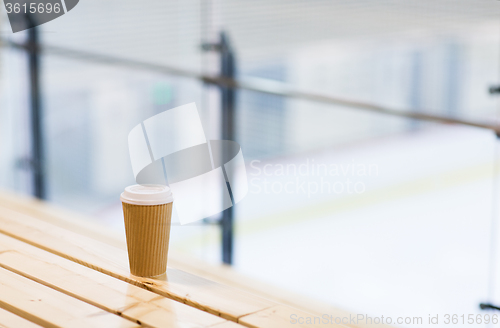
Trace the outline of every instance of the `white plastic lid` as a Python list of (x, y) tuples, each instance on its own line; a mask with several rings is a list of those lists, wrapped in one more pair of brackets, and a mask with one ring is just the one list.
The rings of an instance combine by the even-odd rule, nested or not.
[(162, 185), (154, 185), (134, 185), (126, 187), (124, 192), (121, 194), (120, 199), (122, 202), (135, 205), (157, 205), (169, 203), (173, 202), (173, 195), (169, 187)]

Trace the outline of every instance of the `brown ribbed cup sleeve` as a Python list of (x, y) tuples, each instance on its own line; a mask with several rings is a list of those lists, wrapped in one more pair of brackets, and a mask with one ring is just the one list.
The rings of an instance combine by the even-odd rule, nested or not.
[(161, 275), (166, 272), (169, 240), (172, 210), (173, 203), (157, 205), (135, 205), (122, 202), (125, 224), (130, 270), (133, 275), (143, 277), (152, 277)]

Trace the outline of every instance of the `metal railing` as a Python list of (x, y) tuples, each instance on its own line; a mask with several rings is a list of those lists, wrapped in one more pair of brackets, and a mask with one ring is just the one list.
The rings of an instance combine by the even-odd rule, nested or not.
[[(252, 91), (290, 98), (294, 98), (335, 105), (387, 115), (446, 124), (456, 124), (477, 127), (491, 130), (500, 135), (500, 124), (470, 120), (434, 114), (422, 109), (415, 109), (393, 108), (372, 103), (341, 98), (322, 93), (317, 93), (298, 89), (289, 84), (273, 80), (260, 78), (232, 78), (222, 75), (215, 76), (202, 74), (197, 72), (164, 65), (117, 57), (48, 45), (38, 47), (39, 51), (43, 53), (73, 59), (134, 69), (145, 70), (168, 75), (191, 78), (205, 83), (222, 87)], [(0, 39), (0, 46), (7, 46), (19, 49), (30, 50), (32, 46), (28, 44), (21, 44)], [(495, 93), (496, 87), (491, 87), (490, 92)]]

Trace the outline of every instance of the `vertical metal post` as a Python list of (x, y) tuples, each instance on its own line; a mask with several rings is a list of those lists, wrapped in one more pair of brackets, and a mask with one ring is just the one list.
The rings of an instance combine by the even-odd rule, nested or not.
[(460, 96), (461, 92), (460, 91), (461, 87), (460, 83), (461, 79), (461, 49), (458, 45), (454, 43), (450, 43), (447, 47), (446, 51), (447, 53), (447, 63), (445, 67), (446, 71), (444, 99), (444, 104), (446, 116), (447, 115), (451, 117), (457, 117), (458, 116)]
[[(412, 56), (412, 67), (410, 87), (410, 97), (409, 101), (410, 103), (410, 107), (413, 112), (418, 112), (421, 107), (422, 93), (422, 53), (419, 51), (415, 51)], [(409, 130), (415, 130), (420, 126), (421, 122), (417, 120), (409, 120)]]
[[(220, 55), (220, 73), (221, 77), (234, 80), (236, 71), (235, 55), (225, 32), (220, 32), (220, 43), (206, 43), (202, 44), (202, 49), (206, 51), (217, 51)], [(221, 116), (222, 122), (221, 127), (223, 140), (235, 140), (235, 135), (234, 127), (235, 125), (235, 92), (234, 88), (224, 86), (220, 86), (221, 94)], [(226, 264), (233, 264), (233, 241), (234, 237), (233, 216), (234, 216), (233, 207), (230, 207), (222, 212), (222, 218), (220, 222), (222, 233), (222, 261)], [(230, 185), (226, 183), (233, 205), (234, 201)], [(222, 168), (227, 181), (229, 181), (228, 173)], [(222, 158), (228, 158), (227, 154), (222, 153)]]
[[(235, 135), (234, 129), (235, 121), (235, 89), (223, 86), (221, 88), (222, 122), (222, 140), (235, 140)], [(233, 206), (223, 211), (221, 224), (222, 232), (222, 259), (224, 264), (232, 264), (233, 260), (233, 245), (234, 233), (233, 220), (234, 215)], [(228, 40), (227, 35), (221, 31), (220, 38), (221, 72), (221, 76), (227, 78), (234, 79), (235, 75), (235, 61), (234, 54)], [(229, 183), (228, 188), (230, 189)]]
[[(31, 137), (31, 146), (32, 150), (31, 165), (33, 177), (33, 192), (34, 196), (40, 199), (45, 199), (46, 195), (45, 190), (45, 185), (43, 161), (43, 142), (42, 138), (43, 134), (41, 119), (42, 118), (41, 109), (40, 80), (40, 49), (38, 27), (33, 27), (27, 30), (28, 34), (27, 46), (28, 54), (30, 89), (30, 103)], [(27, 24), (33, 26), (30, 15), (26, 15)]]

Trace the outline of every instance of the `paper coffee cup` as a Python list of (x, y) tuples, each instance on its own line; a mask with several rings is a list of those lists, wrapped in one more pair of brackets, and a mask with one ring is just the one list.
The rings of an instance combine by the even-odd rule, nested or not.
[(167, 259), (173, 201), (173, 197), (169, 187), (161, 185), (134, 185), (126, 187), (120, 198), (122, 202), (124, 217), (130, 270), (133, 275), (143, 277), (153, 277), (161, 275), (166, 272)]

